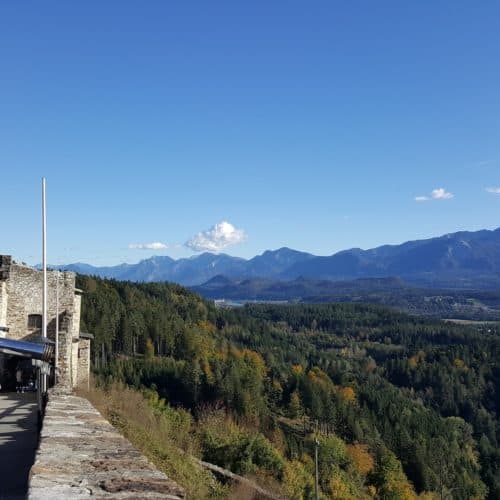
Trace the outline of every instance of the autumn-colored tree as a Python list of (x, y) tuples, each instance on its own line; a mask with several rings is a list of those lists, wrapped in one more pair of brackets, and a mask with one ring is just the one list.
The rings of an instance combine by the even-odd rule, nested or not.
[(369, 474), (374, 468), (375, 463), (373, 457), (369, 452), (367, 446), (363, 444), (356, 443), (347, 446), (347, 453), (349, 457), (353, 463), (356, 469), (361, 475), (365, 476)]
[(356, 399), (356, 394), (353, 388), (351, 387), (342, 387), (339, 392), (344, 400), (348, 402), (354, 402)]
[(208, 333), (212, 335), (215, 334), (216, 330), (216, 326), (208, 321), (204, 320), (200, 320), (198, 323), (199, 326), (203, 331)]
[(458, 358), (454, 359), (453, 365), (458, 369), (465, 372), (469, 369), (465, 362), (461, 359)]
[(154, 346), (152, 341), (149, 337), (146, 341), (145, 350), (145, 355), (146, 359), (151, 359), (153, 358), (155, 353), (154, 350)]
[(346, 473), (340, 469), (335, 468), (328, 485), (328, 498), (335, 500), (360, 500), (366, 497), (363, 492), (358, 490), (350, 481)]
[(314, 384), (317, 384), (329, 388), (333, 388), (333, 384), (331, 380), (327, 374), (317, 366), (314, 366), (307, 374), (308, 379)]
[(359, 497), (354, 496), (351, 492), (348, 484), (341, 479), (338, 475), (334, 475), (330, 480), (329, 485), (329, 498), (336, 500), (359, 500)]
[(284, 469), (283, 478), (284, 492), (287, 498), (295, 500), (308, 500), (313, 498), (314, 488), (314, 478), (306, 469), (304, 465), (298, 459), (287, 463)]

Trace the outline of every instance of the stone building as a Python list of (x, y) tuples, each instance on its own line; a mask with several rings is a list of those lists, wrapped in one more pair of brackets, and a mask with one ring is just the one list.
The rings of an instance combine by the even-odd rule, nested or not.
[[(73, 387), (80, 383), (88, 384), (91, 334), (80, 334), (81, 291), (75, 288), (76, 273), (47, 271), (47, 337), (55, 342), (57, 305), (56, 285), (59, 285), (59, 323), (58, 362), (58, 382), (69, 387)], [(43, 273), (31, 267), (14, 262), (10, 256), (0, 255), (0, 336), (16, 340), (32, 341), (41, 336), (42, 330), (42, 309)]]

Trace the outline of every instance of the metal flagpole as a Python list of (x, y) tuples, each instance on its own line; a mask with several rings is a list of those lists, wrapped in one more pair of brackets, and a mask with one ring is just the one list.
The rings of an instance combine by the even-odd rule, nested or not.
[(56, 272), (56, 322), (55, 345), (55, 382), (57, 383), (58, 372), (58, 368), (59, 362), (58, 363), (59, 353), (59, 268)]
[[(42, 336), (45, 340), (47, 336), (47, 267), (46, 244), (46, 182), (45, 178), (42, 178), (42, 256), (43, 278), (42, 310)], [(47, 375), (43, 374), (42, 377), (42, 393), (45, 393), (47, 389)]]

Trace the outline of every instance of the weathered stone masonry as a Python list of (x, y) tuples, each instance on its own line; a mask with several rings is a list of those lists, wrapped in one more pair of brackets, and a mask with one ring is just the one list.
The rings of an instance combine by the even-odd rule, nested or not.
[(101, 415), (86, 399), (56, 390), (51, 390), (49, 396), (36, 458), (30, 474), (29, 500), (61, 500), (90, 498), (97, 499), (159, 499), (180, 500), (185, 498), (184, 490), (158, 470), (105, 420)]
[[(10, 256), (0, 255), (0, 336), (20, 340), (30, 340), (41, 335), (42, 296), (43, 284), (43, 273), (31, 267), (15, 263)], [(80, 338), (80, 319), (81, 295), (75, 287), (76, 273), (49, 271), (47, 275), (47, 334), (48, 338), (55, 341), (56, 324), (56, 287), (58, 281), (59, 289), (59, 338), (58, 377), (61, 384), (71, 387), (76, 385), (79, 379), (88, 380), (88, 373), (78, 376), (78, 358)], [(88, 349), (88, 338), (84, 343)], [(82, 365), (88, 369), (88, 363)]]
[(78, 346), (78, 353), (77, 386), (89, 389), (90, 358), (90, 346), (91, 338), (94, 338), (90, 334), (82, 333), (81, 331)]

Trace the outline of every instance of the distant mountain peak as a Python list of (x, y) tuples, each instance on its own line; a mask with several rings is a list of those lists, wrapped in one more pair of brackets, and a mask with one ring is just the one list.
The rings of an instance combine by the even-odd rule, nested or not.
[(331, 281), (398, 277), (408, 282), (431, 286), (487, 287), (500, 286), (500, 228), (471, 232), (463, 231), (427, 239), (410, 241), (397, 245), (385, 245), (366, 250), (355, 248), (341, 251), (329, 256), (316, 256), (284, 246), (275, 250), (268, 250), (248, 260), (223, 253), (206, 252), (186, 258), (175, 260), (168, 256), (155, 256), (141, 261), (137, 264), (124, 264), (108, 267), (96, 267), (81, 263), (58, 267), (86, 274), (135, 281), (170, 281), (189, 286), (198, 285), (215, 280), (212, 285), (232, 283), (258, 279), (296, 281), (320, 280)]

